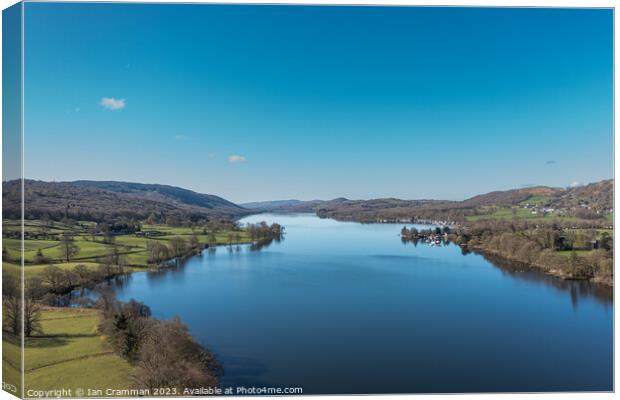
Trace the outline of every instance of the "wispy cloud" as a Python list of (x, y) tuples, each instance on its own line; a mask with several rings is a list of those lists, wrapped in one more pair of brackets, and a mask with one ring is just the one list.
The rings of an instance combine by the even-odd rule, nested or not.
[(125, 108), (126, 102), (125, 104), (125, 99), (119, 99), (108, 97), (103, 97), (100, 102), (100, 105), (105, 108), (111, 110), (121, 110)]
[(582, 183), (578, 181), (573, 181), (570, 185), (570, 187), (575, 187), (582, 186)]
[(231, 163), (239, 163), (247, 161), (245, 160), (247, 159), (243, 156), (239, 155), (231, 155), (228, 157), (228, 161)]
[(556, 161), (554, 160), (549, 160), (544, 164), (549, 165), (556, 164)]

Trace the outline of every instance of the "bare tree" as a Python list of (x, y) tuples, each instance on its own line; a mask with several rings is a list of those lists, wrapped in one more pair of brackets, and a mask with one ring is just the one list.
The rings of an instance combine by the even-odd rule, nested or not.
[(147, 251), (148, 263), (152, 264), (161, 262), (169, 258), (170, 258), (170, 253), (168, 247), (161, 243), (155, 240), (148, 240), (147, 243)]
[(21, 322), (21, 300), (20, 287), (17, 279), (10, 275), (4, 273), (2, 280), (2, 291), (3, 309), (4, 313), (3, 318), (3, 323), (4, 327), (14, 334), (19, 334)]
[(41, 306), (37, 301), (42, 291), (41, 285), (39, 279), (31, 279), (26, 282), (25, 289), (24, 316), (24, 334), (27, 338), (35, 334), (43, 334), (42, 328), (40, 323), (41, 315), (40, 316)]
[(189, 241), (189, 244), (192, 249), (197, 249), (200, 247), (200, 243), (198, 237), (194, 234), (192, 234)]
[(64, 280), (64, 274), (62, 269), (56, 266), (52, 265), (45, 267), (41, 273), (41, 278), (43, 282), (47, 284), (52, 292), (59, 292), (61, 288), (62, 284)]
[(90, 280), (92, 276), (91, 272), (86, 265), (82, 264), (80, 264), (75, 267), (73, 271), (77, 277), (78, 281), (78, 284), (81, 286), (86, 285)]
[(175, 237), (170, 240), (170, 246), (171, 252), (174, 257), (180, 257), (184, 255), (186, 251), (187, 247), (185, 240), (179, 237)]
[(70, 232), (64, 232), (61, 236), (60, 245), (60, 249), (62, 258), (69, 262), (73, 257), (79, 253), (79, 247), (75, 243), (74, 239), (74, 235)]
[(206, 350), (192, 339), (185, 325), (178, 318), (170, 321), (161, 321), (153, 320), (148, 333), (140, 349), (136, 372), (134, 378), (140, 387), (154, 388), (163, 387), (172, 387), (180, 389), (187, 387), (214, 387), (218, 385), (218, 378), (221, 368), (211, 353)]

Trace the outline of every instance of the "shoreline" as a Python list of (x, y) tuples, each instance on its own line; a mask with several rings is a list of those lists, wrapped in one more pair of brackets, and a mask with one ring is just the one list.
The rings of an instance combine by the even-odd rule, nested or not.
[(458, 244), (453, 241), (453, 243), (457, 244), (461, 249), (475, 253), (487, 258), (496, 258), (509, 263), (521, 266), (527, 269), (533, 270), (548, 276), (566, 281), (581, 281), (613, 288), (614, 286), (613, 281), (608, 281), (594, 277), (590, 278), (574, 277), (564, 271), (547, 267), (547, 266), (536, 263), (528, 263), (512, 258), (494, 250), (491, 250), (481, 246), (469, 246), (466, 244)]

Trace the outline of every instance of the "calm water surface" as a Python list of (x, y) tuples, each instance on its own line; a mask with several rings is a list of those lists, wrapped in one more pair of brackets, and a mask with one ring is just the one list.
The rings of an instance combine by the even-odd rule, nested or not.
[(612, 327), (613, 307), (610, 291), (600, 286), (558, 280), (533, 272), (518, 272), (497, 266), (475, 254), (463, 255), (457, 246), (432, 247), (422, 244), (403, 244), (398, 235), (403, 224), (360, 224), (321, 219), (309, 214), (291, 215), (262, 214), (245, 218), (242, 222), (278, 222), (286, 227), (286, 239), (255, 252), (248, 246), (224, 248), (192, 258), (181, 268), (155, 273), (135, 273), (117, 292), (121, 300), (135, 299), (147, 303), (157, 318), (181, 317), (189, 326), (193, 336), (216, 354), (225, 367), (223, 385), (246, 386), (302, 387), (305, 393), (371, 393), (416, 392), (612, 390)]

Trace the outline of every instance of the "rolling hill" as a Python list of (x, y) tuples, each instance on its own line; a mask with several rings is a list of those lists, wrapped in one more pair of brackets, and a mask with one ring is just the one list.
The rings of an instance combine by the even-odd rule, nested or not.
[[(250, 214), (249, 210), (217, 196), (199, 193), (189, 190), (171, 186), (109, 181), (46, 182), (32, 180), (24, 180), (25, 204), (25, 215), (27, 219), (40, 218), (46, 216), (52, 219), (61, 219), (67, 217), (74, 219), (90, 221), (100, 221), (119, 218), (138, 219), (146, 219), (152, 214), (163, 219), (170, 217), (185, 219), (218, 218), (230, 219)], [(3, 218), (19, 218), (21, 213), (19, 181), (3, 182)]]
[[(306, 201), (294, 200), (281, 200), (248, 203), (238, 205), (215, 195), (198, 193), (190, 190), (167, 185), (106, 181), (49, 182), (25, 180), (26, 218), (31, 219), (46, 216), (53, 219), (68, 218), (95, 221), (123, 218), (142, 220), (154, 215), (161, 220), (170, 217), (194, 220), (208, 218), (232, 219), (258, 212), (312, 212), (322, 217), (367, 222), (383, 220), (439, 219), (462, 222), (466, 217), (487, 212), (491, 209), (516, 207), (531, 202), (540, 207), (560, 208), (566, 210), (567, 214), (588, 218), (596, 218), (613, 209), (613, 180), (606, 180), (571, 188), (557, 188), (541, 186), (493, 192), (475, 196), (462, 201), (430, 200), (404, 200), (393, 198), (385, 198), (366, 200), (353, 200), (342, 198)], [(3, 182), (4, 218), (19, 218), (21, 211), (19, 200), (20, 186), (18, 181)]]
[(264, 201), (244, 203), (240, 204), (241, 206), (249, 209), (265, 211), (275, 211), (283, 209), (288, 209), (297, 205), (304, 203), (303, 201), (292, 199), (288, 200), (284, 200)]
[[(474, 215), (490, 208), (508, 208), (520, 205), (529, 201), (534, 201), (540, 206), (566, 209), (569, 213), (578, 210), (582, 212), (584, 204), (593, 214), (597, 211), (608, 211), (613, 209), (613, 180), (606, 180), (572, 188), (559, 188), (540, 186), (500, 191), (495, 191), (479, 195), (460, 201), (432, 200), (404, 200), (392, 198), (386, 198), (366, 200), (351, 200), (344, 198), (323, 201), (317, 200), (305, 202), (270, 202), (261, 210), (284, 212), (316, 212), (320, 217), (367, 222), (383, 220), (438, 219), (454, 221), (463, 221), (467, 215)], [(259, 205), (264, 203), (254, 203)]]

